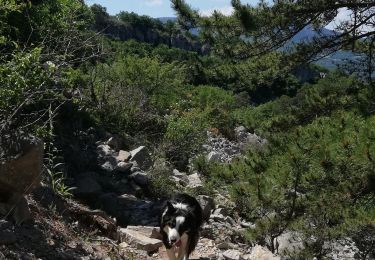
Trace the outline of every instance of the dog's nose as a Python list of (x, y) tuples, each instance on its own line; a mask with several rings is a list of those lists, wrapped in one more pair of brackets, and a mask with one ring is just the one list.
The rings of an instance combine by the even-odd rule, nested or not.
[(170, 240), (171, 244), (173, 244), (177, 242), (177, 239), (172, 239)]

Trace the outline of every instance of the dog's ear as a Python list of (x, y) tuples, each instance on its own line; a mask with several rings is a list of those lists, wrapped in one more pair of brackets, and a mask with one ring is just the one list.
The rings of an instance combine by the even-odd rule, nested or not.
[(170, 212), (174, 212), (175, 210), (174, 206), (173, 205), (169, 200), (167, 203), (168, 211)]

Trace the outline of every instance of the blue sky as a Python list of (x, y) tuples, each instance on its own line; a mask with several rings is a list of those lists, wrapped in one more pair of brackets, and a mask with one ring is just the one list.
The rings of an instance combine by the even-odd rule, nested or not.
[[(174, 11), (171, 9), (169, 0), (84, 0), (89, 5), (96, 3), (106, 7), (108, 12), (113, 15), (118, 13), (121, 11), (126, 11), (133, 12), (144, 15), (148, 15), (152, 17), (168, 17), (175, 16)], [(202, 13), (207, 15), (214, 10), (219, 10), (226, 14), (231, 13), (231, 9), (230, 0), (187, 0), (188, 3), (195, 8), (198, 8)], [(244, 0), (241, 2), (255, 5), (259, 0)]]

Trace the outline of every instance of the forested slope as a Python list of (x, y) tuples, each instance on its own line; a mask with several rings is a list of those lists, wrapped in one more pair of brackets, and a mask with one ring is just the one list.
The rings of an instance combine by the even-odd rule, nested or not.
[[(131, 225), (157, 226), (155, 217), (163, 199), (177, 192), (186, 192), (216, 204), (206, 208), (211, 216), (203, 229), (203, 238), (196, 256), (207, 251), (214, 260), (235, 249), (243, 257), (254, 256), (259, 248), (281, 259), (318, 259), (350, 257), (366, 259), (374, 258), (375, 216), (375, 96), (373, 80), (373, 24), (368, 24), (373, 14), (373, 4), (354, 1), (362, 11), (358, 21), (370, 28), (367, 33), (346, 35), (333, 39), (315, 39), (311, 45), (299, 45), (287, 53), (278, 51), (281, 43), (285, 42), (308, 23), (324, 25), (341, 5), (327, 5), (325, 10), (316, 10), (313, 0), (301, 7), (298, 3), (283, 1), (272, 7), (262, 4), (256, 7), (245, 6), (239, 1), (232, 1), (236, 13), (229, 17), (216, 13), (211, 17), (200, 17), (198, 12), (178, 0), (171, 1), (179, 15), (178, 23), (162, 23), (150, 18), (124, 12), (111, 18), (103, 7), (96, 5), (89, 7), (78, 0), (34, 1), (1, 1), (0, 6), (0, 142), (2, 146), (15, 135), (34, 135), (45, 142), (43, 187), (27, 197), (36, 225), (0, 227), (0, 239), (3, 229), (17, 236), (9, 244), (0, 242), (0, 257), (19, 259), (26, 247), (31, 252), (30, 259), (70, 258), (88, 256), (98, 259), (107, 257), (128, 259), (163, 258), (163, 252), (147, 254), (119, 241), (112, 231)], [(362, 54), (364, 58), (348, 64), (341, 70), (331, 71), (309, 64), (321, 53), (350, 48)], [(26, 244), (29, 229), (50, 244)], [(300, 80), (295, 72), (302, 67), (312, 72), (308, 82)], [(192, 28), (202, 28), (199, 38), (187, 32)], [(292, 235), (297, 242), (298, 250), (285, 241)], [(341, 248), (349, 248), (346, 256), (341, 254)], [(208, 43), (211, 52), (201, 51)], [(268, 28), (278, 28), (279, 34), (274, 33)], [(358, 23), (346, 30), (358, 29)], [(322, 13), (319, 20), (315, 15), (318, 11)], [(47, 235), (52, 229), (56, 237)]]

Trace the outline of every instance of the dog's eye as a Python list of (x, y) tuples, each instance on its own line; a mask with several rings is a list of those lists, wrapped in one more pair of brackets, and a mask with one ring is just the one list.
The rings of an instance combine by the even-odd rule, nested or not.
[(174, 220), (171, 221), (168, 223), (171, 228), (174, 228), (176, 225), (176, 221), (172, 221)]

